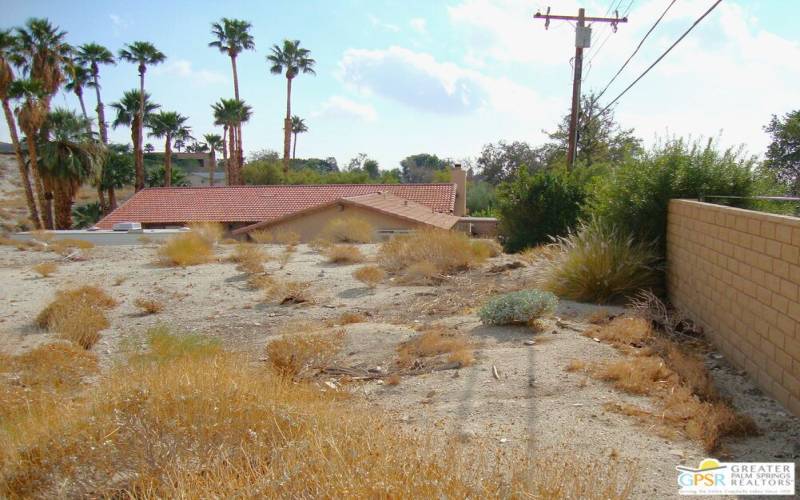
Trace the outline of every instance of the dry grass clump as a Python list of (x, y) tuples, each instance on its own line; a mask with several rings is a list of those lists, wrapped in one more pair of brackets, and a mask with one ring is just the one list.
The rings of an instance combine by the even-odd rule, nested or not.
[(270, 364), (279, 374), (294, 378), (299, 378), (308, 375), (311, 370), (327, 367), (343, 345), (345, 332), (341, 330), (308, 333), (304, 332), (288, 333), (268, 343), (266, 347), (266, 353)]
[(353, 216), (335, 218), (329, 221), (320, 233), (320, 238), (329, 241), (339, 243), (369, 243), (373, 241), (375, 230), (371, 223), (361, 217)]
[(352, 276), (357, 280), (363, 283), (372, 289), (376, 287), (384, 279), (386, 274), (384, 270), (377, 266), (370, 265), (361, 267), (353, 271)]
[(496, 257), (503, 253), (502, 246), (497, 241), (489, 239), (476, 239), (471, 241), (472, 249), (475, 254), (479, 259), (483, 260)]
[(283, 269), (290, 261), (297, 249), (296, 245), (287, 245), (284, 249), (282, 253), (278, 256), (278, 260), (280, 269)]
[(245, 243), (239, 243), (236, 246), (230, 260), (238, 264), (237, 269), (248, 274), (254, 274), (265, 272), (264, 263), (269, 257), (257, 246)]
[(623, 346), (628, 346), (641, 347), (654, 341), (655, 335), (652, 329), (650, 322), (642, 318), (636, 317), (621, 316), (614, 319), (610, 322), (598, 328), (587, 330), (586, 335), (609, 343), (618, 347)]
[(163, 311), (165, 307), (163, 303), (154, 299), (143, 298), (139, 297), (134, 301), (134, 305), (140, 309), (144, 315), (150, 315), (157, 314)]
[(37, 326), (56, 333), (59, 337), (72, 341), (86, 349), (90, 349), (100, 338), (100, 331), (108, 327), (109, 323), (105, 311), (115, 306), (117, 302), (101, 289), (95, 286), (83, 286), (75, 289), (57, 292), (55, 299), (41, 311), (35, 320)]
[(48, 277), (57, 271), (58, 267), (57, 263), (51, 262), (42, 262), (32, 267), (32, 270), (44, 278)]
[(52, 240), (48, 245), (48, 249), (61, 255), (66, 255), (75, 251), (76, 250), (89, 250), (96, 247), (92, 242), (78, 239), (68, 238)]
[(315, 238), (315, 239), (308, 243), (310, 249), (316, 252), (322, 254), (335, 243), (331, 241), (319, 238)]
[(367, 318), (363, 314), (356, 312), (343, 312), (339, 317), (336, 323), (340, 325), (344, 325), (365, 322)]
[(585, 370), (587, 366), (585, 362), (581, 360), (577, 359), (572, 359), (567, 365), (564, 370), (568, 372), (580, 372)]
[(300, 234), (294, 231), (286, 229), (280, 229), (274, 232), (274, 241), (280, 244), (290, 246), (297, 246), (300, 242)]
[(386, 418), (354, 402), (348, 405), (338, 391), (319, 391), (313, 385), (278, 375), (266, 365), (256, 365), (197, 336), (175, 335), (163, 331), (150, 337), (148, 348), (113, 367), (94, 387), (83, 390), (83, 396), (18, 409), (26, 418), (6, 420), (0, 433), (0, 498), (36, 497), (225, 498), (244, 496), (271, 498), (383, 498), (413, 495), (422, 498), (506, 498), (510, 497), (612, 499), (629, 498), (636, 478), (627, 464), (615, 461), (591, 462), (571, 454), (542, 453), (537, 460), (510, 450), (486, 456), (423, 432), (403, 433)]
[(606, 363), (596, 368), (594, 375), (598, 379), (612, 382), (617, 389), (633, 394), (651, 394), (660, 390), (664, 387), (677, 385), (678, 379), (675, 373), (667, 367), (661, 358), (654, 356), (645, 356), (627, 358), (617, 361)]
[(344, 264), (351, 264), (363, 262), (365, 258), (363, 254), (359, 248), (353, 245), (333, 245), (323, 252), (329, 263)]
[(424, 262), (417, 262), (408, 266), (399, 277), (398, 282), (404, 285), (423, 286), (439, 284), (445, 280), (445, 277), (434, 263), (422, 261)]
[(251, 240), (259, 244), (268, 244), (274, 242), (274, 236), (271, 232), (264, 230), (257, 230), (247, 233)]
[(201, 222), (199, 223), (193, 223), (189, 225), (191, 232), (195, 234), (210, 246), (217, 244), (222, 238), (225, 231), (221, 224), (214, 222)]
[(193, 231), (176, 235), (169, 238), (164, 245), (159, 248), (158, 253), (162, 264), (169, 266), (178, 266), (183, 267), (207, 263), (212, 260), (214, 254), (213, 243), (208, 241), (209, 235)]
[(455, 330), (441, 327), (432, 327), (413, 338), (400, 344), (397, 349), (398, 353), (397, 364), (403, 368), (409, 368), (420, 362), (420, 358), (432, 358), (447, 355), (447, 362), (456, 363), (461, 367), (471, 365), (474, 361), (473, 346), (465, 335)]
[(388, 271), (402, 274), (408, 271), (411, 266), (425, 264), (438, 275), (447, 275), (474, 267), (485, 260), (485, 256), (476, 254), (475, 250), (469, 238), (464, 233), (435, 229), (422, 229), (408, 235), (395, 236), (381, 245), (378, 254), (378, 263)]
[(265, 291), (265, 297), (267, 301), (276, 302), (281, 305), (290, 304), (299, 304), (313, 301), (313, 295), (311, 292), (311, 283), (304, 281), (280, 281), (276, 279), (266, 276), (258, 282), (259, 287)]

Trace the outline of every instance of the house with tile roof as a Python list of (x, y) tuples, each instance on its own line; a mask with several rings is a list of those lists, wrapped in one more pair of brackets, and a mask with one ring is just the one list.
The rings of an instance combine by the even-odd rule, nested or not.
[(424, 227), (469, 230), (470, 224), (466, 221), (466, 174), (460, 167), (452, 168), (453, 183), (409, 184), (280, 185), (152, 188), (142, 190), (96, 224), (97, 229), (113, 229), (115, 224), (126, 222), (136, 222), (149, 229), (180, 227), (195, 222), (217, 222), (223, 224), (232, 235), (243, 238), (252, 230), (288, 230), (298, 233), (303, 241), (312, 241), (331, 219), (354, 215), (370, 222), (376, 230), (376, 235), (404, 232)]

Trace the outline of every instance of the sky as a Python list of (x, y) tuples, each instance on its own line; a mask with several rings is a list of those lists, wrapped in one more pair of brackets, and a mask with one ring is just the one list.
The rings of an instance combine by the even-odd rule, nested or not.
[[(286, 78), (271, 75), (265, 58), (272, 46), (286, 38), (300, 40), (316, 61), (316, 76), (300, 75), (293, 83), (292, 112), (304, 118), (310, 131), (299, 136), (297, 157), (336, 157), (341, 167), (360, 152), (378, 160), (383, 169), (396, 168), (405, 156), (425, 152), (458, 160), (477, 157), (485, 144), (502, 140), (542, 144), (570, 106), (575, 27), (564, 21), (552, 21), (548, 31), (532, 14), (550, 5), (554, 14), (576, 14), (579, 6), (596, 16), (616, 9), (630, 19), (613, 34), (607, 24), (592, 26), (592, 47), (585, 52), (583, 92), (603, 89), (668, 4), (670, 0), (441, 0), (365, 0), (175, 1), (3, 0), (2, 29), (21, 25), (28, 17), (46, 17), (68, 33), (69, 43), (99, 42), (116, 53), (126, 42), (149, 41), (168, 56), (165, 62), (148, 70), (145, 87), (157, 104), (188, 116), (195, 136), (215, 132), (210, 105), (222, 97), (233, 97), (230, 58), (210, 47), (210, 24), (224, 16), (251, 21), (256, 50), (242, 53), (238, 60), (241, 98), (253, 107), (253, 116), (242, 132), (246, 153), (262, 149), (282, 150), (282, 122), (285, 111)], [(696, 29), (615, 105), (617, 121), (650, 144), (667, 137), (717, 138), (723, 147), (742, 145), (751, 154), (762, 155), (770, 139), (762, 130), (773, 114), (780, 115), (800, 107), (800, 33), (794, 24), (800, 13), (800, 2), (793, 0), (724, 0)], [(611, 101), (691, 25), (715, 0), (678, 0), (635, 57), (602, 98)], [(121, 63), (100, 69), (103, 100), (108, 104), (139, 84), (134, 64)], [(53, 105), (78, 109), (75, 96), (60, 93)], [(130, 131), (122, 127), (111, 131), (112, 141), (130, 143)], [(94, 109), (93, 92), (86, 92), (87, 108)], [(3, 120), (0, 140), (9, 141)], [(164, 146), (151, 139), (158, 151)]]

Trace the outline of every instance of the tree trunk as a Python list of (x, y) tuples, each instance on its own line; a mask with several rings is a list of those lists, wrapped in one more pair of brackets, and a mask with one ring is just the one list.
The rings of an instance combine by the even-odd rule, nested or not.
[(230, 157), (232, 161), (231, 175), (232, 179), (231, 183), (234, 185), (240, 185), (240, 168), (238, 154), (238, 146), (237, 127), (233, 126), (229, 128), (230, 134)]
[(117, 207), (117, 202), (116, 198), (115, 189), (113, 185), (110, 185), (107, 190), (108, 198), (109, 210), (112, 211), (116, 209)]
[(216, 162), (215, 151), (212, 146), (210, 153), (210, 160), (209, 175), (210, 173), (209, 180), (209, 186), (214, 186), (214, 178), (216, 167)]
[(96, 67), (92, 67), (93, 71), (94, 85), (96, 93), (96, 100), (97, 102), (96, 111), (98, 119), (98, 123), (100, 138), (103, 144), (108, 144), (107, 126), (105, 122), (104, 107), (101, 99), (99, 82), (98, 79), (98, 74)]
[(55, 228), (61, 230), (72, 229), (72, 222), (71, 211), (73, 202), (72, 199), (71, 187), (67, 185), (70, 181), (61, 180), (53, 186), (53, 198), (55, 217)]
[(76, 89), (75, 93), (79, 101), (80, 106), (84, 119), (85, 119), (87, 132), (91, 138), (92, 132), (91, 123), (87, 113), (83, 97), (83, 93), (82, 90), (78, 90)]
[(223, 126), (223, 135), (222, 146), (223, 158), (224, 166), (225, 180), (226, 185), (230, 185), (230, 163), (228, 157), (227, 138), (228, 130), (227, 126)]
[(136, 169), (135, 176), (135, 191), (138, 191), (144, 187), (144, 173), (143, 162), (141, 172), (140, 172), (138, 164), (138, 158), (139, 160), (138, 152), (141, 147), (141, 137), (139, 133), (139, 124), (138, 126), (139, 119), (137, 114), (134, 119), (131, 130), (132, 141), (134, 150), (135, 168)]
[(233, 78), (235, 98), (238, 102), (240, 99), (239, 93), (238, 78), (237, 65), (236, 61), (236, 57), (232, 55), (231, 59)]
[(139, 139), (139, 144), (135, 144), (135, 192), (137, 192), (144, 188), (144, 175), (143, 152), (141, 141), (143, 130), (144, 98), (144, 70), (141, 64), (139, 69), (140, 81), (140, 104), (138, 114), (137, 132)]
[(295, 159), (296, 157), (296, 145), (297, 141), (298, 133), (294, 133), (294, 137), (292, 147), (292, 159)]
[(171, 134), (166, 134), (165, 146), (164, 167), (164, 187), (171, 187), (171, 182), (172, 164), (171, 166), (172, 155)]
[(291, 136), (291, 88), (292, 78), (287, 77), (287, 100), (286, 115), (284, 123), (284, 151), (283, 166), (284, 174), (288, 174)]
[(2, 104), (9, 132), (17, 161), (20, 174), (20, 178), (24, 189), (29, 212), (29, 217), (33, 225), (33, 229), (41, 229), (42, 226), (34, 194), (29, 175), (28, 166), (24, 160), (22, 149), (20, 144), (15, 121), (8, 99), (4, 97)]
[(29, 158), (31, 170), (34, 182), (36, 185), (36, 190), (42, 217), (42, 225), (43, 229), (53, 229), (53, 222), (50, 201), (45, 190), (45, 185), (38, 169), (38, 161), (35, 140), (33, 131), (26, 131)]

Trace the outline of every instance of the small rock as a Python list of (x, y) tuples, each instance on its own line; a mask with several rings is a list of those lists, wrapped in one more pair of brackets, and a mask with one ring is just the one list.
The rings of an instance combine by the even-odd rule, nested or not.
[(524, 340), (524, 345), (529, 346), (535, 345), (535, 341), (533, 340), (526, 340), (525, 342)]
[(593, 339), (594, 341), (599, 343), (600, 342), (601, 342), (599, 338), (594, 337)]
[(508, 442), (508, 439), (506, 438), (500, 438), (499, 441), (501, 444), (504, 444)]
[(585, 406), (581, 403), (575, 403), (571, 405), (574, 407), (580, 407)]
[(719, 360), (724, 358), (725, 357), (721, 354), (717, 353), (712, 353), (711, 356), (714, 360), (715, 359)]
[(673, 449), (669, 451), (669, 454), (675, 456), (683, 458), (684, 456), (684, 452), (681, 450), (675, 449)]
[(379, 380), (376, 381), (377, 385), (384, 385), (385, 382), (384, 381), (379, 379)]

